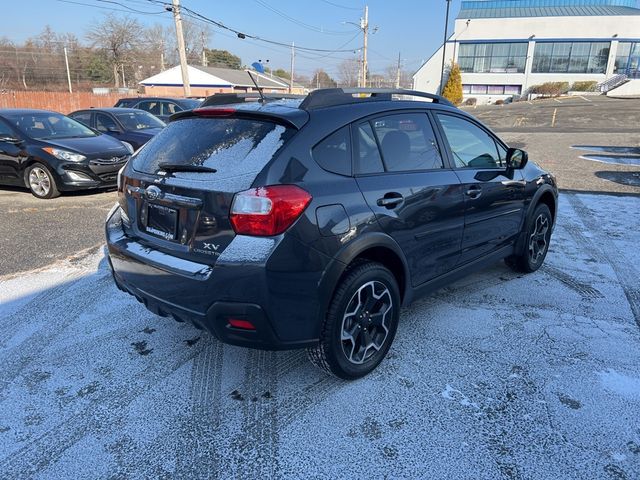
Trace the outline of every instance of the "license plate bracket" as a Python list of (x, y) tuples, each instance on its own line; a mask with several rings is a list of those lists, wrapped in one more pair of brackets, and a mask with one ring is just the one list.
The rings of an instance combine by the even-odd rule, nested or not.
[(178, 210), (161, 205), (153, 204), (148, 204), (148, 211), (146, 229), (145, 227), (146, 232), (164, 239), (167, 240), (175, 240), (177, 237), (178, 215)]

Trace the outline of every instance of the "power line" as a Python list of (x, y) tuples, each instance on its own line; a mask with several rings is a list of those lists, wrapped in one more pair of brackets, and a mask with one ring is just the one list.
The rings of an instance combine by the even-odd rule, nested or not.
[(344, 9), (349, 10), (355, 10), (359, 11), (362, 9), (358, 7), (349, 7), (337, 4), (328, 0), (320, 0), (323, 2), (327, 4), (331, 5), (335, 7)]
[[(250, 38), (262, 42), (283, 47), (290, 48), (290, 44), (261, 37), (257, 35), (246, 33), (228, 26), (221, 22), (208, 17), (192, 9), (182, 6), (181, 9), (184, 15), (198, 18), (217, 27), (231, 32), (236, 34), (238, 38), (243, 39)], [(328, 49), (324, 49), (308, 47), (302, 47), (296, 46), (296, 49), (309, 52), (332, 53), (350, 52), (353, 50)], [(147, 0), (151, 3), (158, 4), (163, 3), (158, 0)]]
[[(55, 0), (61, 3), (65, 3), (94, 8), (111, 11), (115, 11), (120, 12), (129, 13), (133, 12), (145, 15), (160, 15), (166, 12), (145, 12), (136, 10), (126, 6), (120, 3), (110, 1), (105, 3), (112, 3), (120, 5), (128, 9), (129, 10), (125, 10), (116, 8), (105, 7), (98, 5), (93, 4), (89, 4), (71, 0)], [(98, 1), (104, 1), (102, 0), (95, 0)]]
[(279, 10), (267, 4), (261, 0), (253, 0), (257, 3), (267, 9), (275, 13), (281, 17), (286, 19), (293, 23), (315, 32), (331, 35), (348, 35), (353, 32), (345, 32), (326, 30), (322, 28), (311, 25), (294, 18)]

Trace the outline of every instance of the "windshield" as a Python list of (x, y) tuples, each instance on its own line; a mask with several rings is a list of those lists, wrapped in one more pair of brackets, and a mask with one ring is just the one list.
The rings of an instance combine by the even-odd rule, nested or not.
[(161, 164), (185, 166), (199, 166), (215, 169), (217, 173), (191, 172), (171, 172), (174, 182), (179, 180), (190, 181), (215, 181), (217, 186), (225, 189), (248, 188), (257, 174), (273, 157), (278, 150), (295, 131), (268, 121), (229, 118), (217, 119), (192, 117), (171, 122), (132, 157), (132, 165), (135, 170), (146, 173), (155, 174), (162, 169)]
[(6, 117), (12, 124), (30, 138), (42, 140), (64, 138), (77, 138), (94, 137), (98, 134), (78, 121), (72, 119), (61, 114), (50, 112), (32, 112), (30, 113), (19, 113), (7, 114)]
[(142, 130), (152, 128), (164, 128), (165, 123), (150, 113), (143, 111), (137, 111), (131, 112), (116, 113), (115, 115), (127, 131), (134, 130)]

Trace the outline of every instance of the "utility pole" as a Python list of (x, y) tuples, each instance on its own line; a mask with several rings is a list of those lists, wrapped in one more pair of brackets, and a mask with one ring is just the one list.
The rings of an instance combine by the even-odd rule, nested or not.
[(294, 85), (294, 78), (295, 56), (295, 44), (296, 43), (292, 42), (291, 48), (291, 52), (290, 73), (290, 79), (289, 94), (293, 93)]
[(450, 8), (450, 4), (451, 0), (446, 0), (447, 4), (446, 11), (446, 15), (444, 32), (443, 49), (443, 54), (441, 74), (439, 89), (439, 94), (441, 95), (444, 87), (443, 83), (446, 57), (446, 49), (448, 29), (449, 14)]
[(69, 93), (72, 93), (72, 87), (70, 74), (68, 58), (67, 48), (65, 45), (63, 49), (64, 51), (64, 55), (65, 59), (66, 69), (68, 84)]
[(363, 35), (364, 39), (363, 43), (362, 66), (362, 87), (366, 89), (367, 83), (367, 58), (368, 36), (369, 23), (368, 18), (368, 5), (366, 5), (364, 11), (364, 17), (361, 22), (361, 27), (363, 31)]
[(203, 29), (201, 32), (202, 52), (202, 66), (207, 67), (206, 51), (205, 46), (206, 48), (205, 41), (205, 33)]
[(397, 72), (396, 77), (395, 88), (398, 89), (400, 88), (401, 66), (401, 54), (400, 51), (398, 55)]
[(189, 80), (188, 69), (182, 25), (182, 20), (180, 12), (180, 5), (179, 0), (172, 0), (172, 9), (174, 17), (177, 41), (180, 60), (181, 71), (185, 97), (191, 96), (191, 90)]

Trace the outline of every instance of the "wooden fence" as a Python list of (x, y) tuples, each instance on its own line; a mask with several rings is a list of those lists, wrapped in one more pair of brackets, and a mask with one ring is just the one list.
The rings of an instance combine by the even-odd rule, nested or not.
[(127, 96), (126, 94), (111, 93), (106, 95), (99, 95), (89, 92), (76, 92), (72, 93), (66, 92), (26, 91), (0, 91), (0, 108), (29, 108), (51, 110), (66, 114), (76, 110), (92, 107), (109, 107), (114, 105), (118, 99)]

